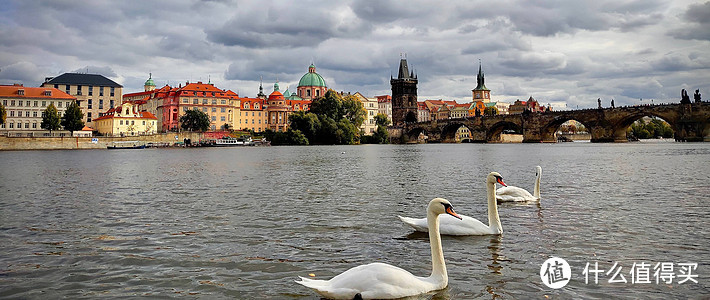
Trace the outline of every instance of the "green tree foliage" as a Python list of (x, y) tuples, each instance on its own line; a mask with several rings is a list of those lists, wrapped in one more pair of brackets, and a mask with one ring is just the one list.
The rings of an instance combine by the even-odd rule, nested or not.
[(78, 131), (84, 128), (83, 114), (77, 102), (73, 101), (67, 108), (62, 119), (61, 124), (64, 128), (64, 129), (69, 131), (73, 134), (74, 131)]
[(299, 130), (295, 130), (291, 129), (285, 132), (275, 132), (269, 129), (264, 132), (264, 137), (271, 142), (271, 145), (308, 145), (309, 142), (305, 135)]
[(493, 116), (498, 114), (498, 109), (495, 107), (486, 107), (484, 110), (484, 115), (489, 116)]
[(647, 122), (642, 119), (637, 121), (630, 126), (628, 133), (629, 136), (641, 139), (660, 138), (660, 137), (667, 138), (673, 137), (673, 130), (668, 123), (660, 119), (654, 118), (649, 122)]
[(1, 104), (0, 105), (0, 125), (5, 124), (6, 120), (7, 114), (5, 107)]
[(323, 97), (315, 99), (311, 104), (309, 112), (300, 111), (292, 113), (289, 117), (289, 124), (294, 133), (289, 141), (298, 144), (304, 144), (300, 140), (299, 134), (306, 138), (309, 144), (354, 144), (360, 140), (360, 135), (359, 128), (364, 120), (366, 112), (361, 102), (357, 100), (354, 96), (349, 96), (344, 99), (337, 93), (330, 89)]
[(373, 135), (364, 137), (362, 143), (385, 144), (389, 142), (389, 134), (387, 130), (387, 126), (391, 123), (390, 122), (389, 118), (384, 114), (379, 113), (374, 118), (377, 128)]
[(205, 113), (195, 109), (187, 110), (185, 114), (181, 116), (179, 120), (181, 124), (181, 128), (185, 130), (192, 131), (207, 131), (210, 127), (210, 123), (209, 116)]
[(40, 125), (41, 128), (47, 130), (52, 131), (61, 129), (60, 119), (59, 114), (55, 106), (51, 104), (44, 110), (41, 124)]

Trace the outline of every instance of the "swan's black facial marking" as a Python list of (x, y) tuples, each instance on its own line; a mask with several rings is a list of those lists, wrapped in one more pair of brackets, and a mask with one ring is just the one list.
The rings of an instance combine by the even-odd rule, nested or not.
[(507, 187), (507, 186), (503, 181), (501, 176), (495, 175), (494, 175), (496, 179), (497, 182), (502, 185)]
[(451, 204), (446, 203), (442, 203), (447, 214), (451, 215), (459, 219), (462, 219), (459, 215), (455, 213)]

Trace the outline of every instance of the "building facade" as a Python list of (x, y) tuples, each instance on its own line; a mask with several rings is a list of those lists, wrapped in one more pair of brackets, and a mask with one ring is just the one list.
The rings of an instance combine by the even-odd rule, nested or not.
[(55, 88), (75, 97), (84, 116), (84, 121), (87, 126), (93, 128), (94, 124), (93, 119), (100, 117), (101, 114), (114, 107), (121, 104), (123, 96), (123, 86), (102, 75), (97, 74), (65, 73), (56, 77), (47, 77), (41, 86), (47, 88)]
[(417, 89), (418, 79), (412, 70), (411, 74), (408, 69), (407, 59), (403, 58), (400, 61), (398, 77), (390, 80), (392, 91), (392, 124), (397, 127), (403, 126), (406, 122), (416, 122), (418, 113), (417, 98)]
[(14, 85), (0, 85), (0, 100), (6, 111), (6, 120), (5, 124), (0, 125), (0, 129), (5, 135), (18, 136), (37, 136), (37, 134), (45, 135), (41, 126), (44, 111), (51, 104), (56, 108), (60, 117), (63, 116), (66, 109), (76, 98), (68, 94), (61, 90), (50, 87), (25, 87), (19, 83)]
[(268, 116), (266, 106), (266, 100), (259, 98), (249, 98), (243, 97), (240, 98), (241, 108), (234, 128), (244, 130), (251, 130), (255, 132), (262, 132), (268, 129)]
[(386, 115), (391, 125), (392, 117), (392, 99), (390, 95), (383, 95), (379, 96), (374, 97), (377, 99), (378, 105), (378, 114), (382, 114)]
[(101, 134), (107, 136), (127, 136), (150, 135), (157, 133), (158, 124), (157, 119), (151, 112), (139, 111), (139, 105), (130, 101), (126, 101), (121, 105), (111, 109), (98, 118), (94, 120), (97, 131)]
[(365, 108), (366, 114), (363, 123), (360, 127), (361, 131), (366, 135), (372, 135), (376, 130), (377, 126), (375, 122), (375, 117), (378, 113), (378, 102), (377, 98), (368, 98), (357, 91), (353, 96), (362, 103), (364, 110)]

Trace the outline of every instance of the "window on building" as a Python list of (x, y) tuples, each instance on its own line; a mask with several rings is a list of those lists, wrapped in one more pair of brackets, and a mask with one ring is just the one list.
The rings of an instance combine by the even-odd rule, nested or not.
[(91, 112), (87, 112), (87, 116), (90, 120), (92, 116), (92, 113)]
[(93, 86), (89, 86), (88, 89), (88, 95), (91, 96), (93, 95)]
[(33, 112), (33, 117), (37, 117), (38, 116), (38, 112), (36, 111)]
[(15, 115), (15, 111), (10, 111), (10, 117), (14, 117)]
[(38, 103), (39, 105), (38, 101), (34, 101), (33, 104), (34, 107), (38, 107)]
[(115, 87), (111, 87), (110, 90), (110, 97), (114, 97), (115, 95)]
[(182, 103), (186, 104), (189, 103), (189, 99), (187, 98), (183, 98), (182, 101)]
[(62, 106), (63, 101), (62, 103), (62, 101), (58, 101), (57, 103), (57, 107), (61, 108)]
[(99, 109), (103, 109), (103, 101), (101, 98), (99, 101)]
[(93, 120), (89, 117), (87, 117), (87, 123), (91, 122)]
[(65, 88), (65, 93), (70, 94), (70, 85), (66, 85)]
[(42, 101), (42, 107), (45, 107), (46, 105), (46, 101)]
[(214, 106), (211, 111), (212, 111), (214, 114), (217, 110)]
[(18, 100), (18, 105), (19, 107), (23, 106), (23, 101), (22, 100)]
[(82, 85), (77, 85), (77, 95), (82, 95)]
[(104, 96), (104, 87), (99, 87), (99, 96)]
[(208, 99), (203, 99), (202, 103), (203, 105), (207, 105), (208, 103)]
[(220, 121), (225, 121), (225, 116), (221, 116), (220, 119)]
[(135, 123), (135, 122), (133, 119), (131, 122), (131, 125), (134, 125)]
[(30, 123), (26, 122), (28, 123), (25, 123), (25, 128), (28, 129), (30, 128)]
[(184, 106), (183, 109), (184, 112), (187, 112), (188, 111), (188, 107)]
[(145, 120), (143, 120), (142, 123), (142, 125), (146, 125)]
[(199, 104), (199, 99), (195, 98), (194, 100), (193, 98), (193, 104)]
[(26, 111), (25, 113), (25, 117), (30, 117), (30, 111)]
[(215, 99), (212, 100), (212, 105), (216, 105), (217, 104), (217, 100)]
[(92, 99), (88, 99), (87, 106), (88, 109), (92, 109)]
[(224, 105), (226, 104), (226, 100), (221, 100), (221, 104)]
[(14, 123), (10, 122), (11, 123), (8, 123), (10, 129), (14, 128)]
[(211, 119), (213, 122), (217, 120), (216, 117), (217, 116), (212, 116)]
[(114, 100), (110, 100), (110, 108), (114, 108)]
[(123, 120), (120, 120), (119, 123), (121, 125), (123, 125)]
[(221, 108), (221, 112), (224, 113), (226, 112), (226, 108)]

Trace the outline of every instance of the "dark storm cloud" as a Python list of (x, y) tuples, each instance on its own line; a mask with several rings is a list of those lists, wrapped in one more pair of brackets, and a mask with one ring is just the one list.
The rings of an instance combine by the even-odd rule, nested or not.
[(706, 2), (702, 4), (695, 4), (689, 5), (682, 17), (684, 21), (688, 22), (686, 26), (674, 29), (669, 31), (669, 35), (678, 39), (697, 40), (710, 40), (710, 2)]
[(101, 75), (114, 78), (118, 76), (113, 69), (109, 66), (97, 67), (99, 66), (86, 66), (72, 71), (70, 72), (77, 73), (99, 74)]

